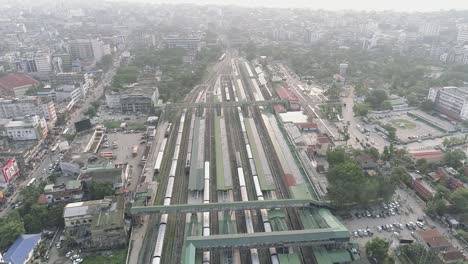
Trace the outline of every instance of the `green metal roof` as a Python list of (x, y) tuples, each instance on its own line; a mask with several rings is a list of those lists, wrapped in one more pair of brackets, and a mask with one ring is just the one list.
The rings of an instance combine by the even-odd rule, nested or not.
[(197, 204), (175, 204), (166, 206), (162, 205), (152, 206), (142, 206), (144, 207), (136, 206), (131, 208), (130, 212), (133, 214), (168, 213), (174, 213), (178, 212), (183, 213), (206, 212), (211, 211), (233, 211), (238, 210), (261, 209), (292, 207), (322, 206), (327, 206), (327, 203), (313, 200), (303, 199), (281, 199), (277, 200), (263, 200), (241, 201), (217, 203)]
[(300, 264), (302, 263), (298, 254), (279, 254), (278, 256), (281, 264)]
[(347, 263), (353, 261), (353, 259), (349, 251), (345, 249), (336, 250), (332, 250), (328, 251), (323, 247), (315, 247), (312, 251), (314, 255), (317, 262), (317, 263), (324, 264), (345, 263)]

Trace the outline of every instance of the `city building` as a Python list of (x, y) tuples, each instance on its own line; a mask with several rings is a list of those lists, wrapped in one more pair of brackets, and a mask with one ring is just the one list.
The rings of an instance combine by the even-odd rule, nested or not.
[(448, 240), (436, 229), (429, 229), (425, 230), (417, 230), (415, 233), (415, 237), (417, 240), (419, 242), (424, 246), (426, 250), (431, 251), (437, 251), (435, 252), (445, 251), (452, 247), (452, 246)]
[(15, 264), (22, 264), (31, 263), (36, 246), (41, 242), (41, 234), (29, 234), (27, 235), (20, 235), (10, 247), (7, 252), (3, 255), (3, 258), (6, 263)]
[(95, 39), (76, 39), (78, 40), (73, 40), (68, 43), (69, 52), (71, 57), (72, 61), (79, 59), (80, 60), (89, 60), (100, 61), (104, 55), (105, 50), (103, 42), (99, 40)]
[(153, 85), (138, 84), (138, 85), (132, 87), (125, 91), (121, 92), (109, 92), (105, 94), (106, 105), (112, 109), (118, 109), (123, 112), (131, 112), (150, 113), (154, 110), (154, 106), (157, 102), (159, 98), (159, 91), (157, 87)]
[(347, 74), (348, 64), (346, 63), (340, 63), (339, 68), (339, 73), (342, 77), (346, 79), (347, 78)]
[(197, 53), (200, 50), (201, 46), (200, 44), (201, 40), (199, 37), (164, 37), (163, 40), (167, 48), (179, 48), (183, 49), (187, 51), (186, 55), (183, 57), (183, 61), (187, 63), (191, 63), (194, 60)]
[(22, 119), (14, 119), (10, 121), (3, 125), (4, 134), (9, 138), (14, 141), (42, 140), (46, 137), (48, 133), (47, 124), (44, 118), (36, 116), (28, 116)]
[(127, 234), (124, 216), (124, 196), (112, 196), (99, 200), (71, 203), (65, 206), (63, 215), (65, 223), (64, 233), (71, 243), (75, 244), (84, 251), (91, 251), (111, 249), (125, 246), (127, 242)]
[(54, 54), (52, 57), (52, 63), (54, 71), (58, 73), (70, 72), (72, 68), (72, 63), (70, 55), (66, 53), (60, 53), (58, 54)]
[(284, 87), (276, 89), (276, 92), (281, 100), (285, 100), (289, 102), (289, 106), (290, 110), (297, 111), (301, 109), (301, 106), (299, 101), (295, 95), (288, 89)]
[(457, 25), (458, 30), (457, 37), (457, 42), (462, 44), (466, 42), (468, 42), (468, 24)]
[(440, 24), (436, 23), (423, 23), (419, 28), (419, 34), (420, 32), (422, 36), (439, 36), (440, 32)]
[(436, 192), (426, 181), (421, 178), (417, 178), (419, 179), (415, 179), (412, 184), (412, 187), (417, 194), (422, 198), (427, 201), (428, 201), (433, 198), (436, 193)]
[(56, 87), (62, 85), (72, 85), (79, 86), (82, 96), (84, 97), (86, 96), (89, 89), (94, 86), (94, 77), (92, 74), (86, 73), (82, 74), (82, 73), (69, 72), (71, 73), (66, 72), (68, 73), (59, 73), (51, 77), (51, 85), (52, 87)]
[(11, 182), (12, 181), (20, 174), (20, 170), (17, 162), (15, 158), (11, 158), (11, 159), (6, 160), (5, 164), (2, 168), (2, 173), (3, 177), (0, 177), (0, 182), (7, 183)]
[(19, 98), (25, 95), (28, 90), (32, 88), (36, 88), (40, 82), (26, 75), (22, 74), (14, 73), (10, 73), (0, 78), (0, 96), (5, 96), (10, 97)]
[(114, 189), (119, 189), (123, 187), (126, 180), (126, 176), (125, 171), (123, 168), (115, 166), (112, 162), (105, 162), (101, 163), (95, 164), (90, 164), (85, 168), (83, 168), (82, 172), (77, 179), (83, 180), (92, 184), (92, 182), (111, 183)]
[(392, 110), (399, 111), (407, 110), (409, 107), (405, 99), (396, 95), (392, 94), (393, 95), (390, 95), (387, 101), (391, 105), (392, 109)]
[(451, 87), (435, 88), (430, 88), (427, 98), (433, 102), (434, 102), (435, 109), (443, 114), (455, 119), (460, 120), (468, 120), (468, 87)]
[(445, 154), (443, 151), (435, 149), (429, 149), (427, 150), (413, 150), (409, 151), (409, 154), (411, 158), (414, 162), (417, 162), (417, 160), (425, 159), (428, 163), (436, 163), (434, 164), (440, 163), (443, 161)]
[(83, 190), (81, 182), (77, 180), (73, 180), (57, 185), (51, 184), (44, 186), (44, 193), (46, 197), (47, 203), (51, 203), (64, 201), (79, 200), (83, 199)]
[(57, 102), (72, 101), (70, 102), (76, 103), (81, 97), (82, 99), (82, 90), (80, 86), (70, 85), (61, 85), (55, 88), (55, 95), (54, 97)]
[(55, 106), (54, 101), (46, 99), (42, 99), (36, 96), (26, 96), (18, 99), (12, 99), (0, 98), (0, 118), (13, 118), (22, 117), (30, 115), (37, 115), (44, 118), (51, 123), (55, 124), (57, 118)]

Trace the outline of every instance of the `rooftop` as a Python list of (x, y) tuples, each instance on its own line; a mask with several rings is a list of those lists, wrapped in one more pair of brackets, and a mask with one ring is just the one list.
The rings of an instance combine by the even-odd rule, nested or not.
[(289, 91), (289, 89), (283, 87), (281, 88), (276, 89), (276, 90), (277, 93), (280, 98), (280, 99), (285, 100), (296, 102), (298, 102), (298, 100), (296, 96)]
[(295, 124), (302, 123), (308, 123), (308, 116), (299, 111), (293, 111), (291, 112), (281, 113), (279, 114), (281, 119), (284, 123), (290, 122)]
[(416, 231), (420, 238), (431, 248), (451, 247), (451, 245), (447, 239), (443, 236), (440, 233), (437, 229), (429, 229), (427, 230), (420, 230)]
[(41, 234), (31, 234), (27, 235), (20, 235), (13, 244), (4, 255), (4, 260), (13, 264), (21, 264), (26, 263), (30, 255), (36, 246), (41, 240)]
[(438, 157), (442, 157), (444, 156), (444, 152), (440, 150), (435, 149), (432, 149), (428, 150), (415, 150), (409, 151), (409, 154), (415, 158), (419, 159), (431, 157), (433, 158)]
[(36, 85), (40, 83), (36, 80), (32, 78), (27, 75), (15, 73), (11, 73), (1, 78), (0, 79), (0, 88), (2, 89), (9, 90), (13, 90), (14, 88), (26, 86), (31, 85)]

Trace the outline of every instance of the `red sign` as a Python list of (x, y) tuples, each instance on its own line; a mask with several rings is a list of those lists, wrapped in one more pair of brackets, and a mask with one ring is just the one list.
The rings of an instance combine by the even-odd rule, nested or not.
[(5, 165), (2, 169), (3, 179), (5, 182), (10, 182), (15, 176), (19, 175), (20, 172), (16, 159), (10, 159), (6, 161)]

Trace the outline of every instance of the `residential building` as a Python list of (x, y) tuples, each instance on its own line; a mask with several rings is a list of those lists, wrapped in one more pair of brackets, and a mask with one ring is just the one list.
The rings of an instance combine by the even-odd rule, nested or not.
[(428, 251), (437, 251), (435, 252), (445, 251), (452, 247), (452, 246), (448, 240), (436, 229), (430, 229), (426, 230), (418, 230), (415, 232), (415, 236), (416, 240), (422, 244)]
[(417, 194), (422, 198), (427, 201), (431, 199), (436, 193), (436, 192), (427, 182), (420, 178), (413, 181), (412, 186), (412, 187)]
[(427, 150), (413, 150), (409, 151), (409, 155), (415, 163), (417, 160), (424, 159), (429, 163), (436, 163), (434, 164), (440, 163), (443, 161), (445, 154), (443, 151), (435, 149), (431, 149)]
[(81, 182), (77, 180), (73, 180), (57, 185), (51, 184), (44, 186), (44, 193), (46, 197), (47, 203), (61, 202), (62, 201), (81, 200), (83, 197), (83, 190)]
[(123, 112), (132, 112), (151, 113), (153, 109), (159, 98), (159, 91), (157, 87), (153, 85), (148, 85), (142, 84), (130, 88), (126, 91), (118, 93), (114, 92), (109, 92), (105, 94), (106, 101), (107, 107), (114, 109), (118, 109)]
[(41, 242), (41, 234), (29, 234), (27, 235), (20, 235), (10, 247), (7, 252), (3, 255), (3, 258), (6, 263), (17, 264), (22, 264), (31, 263), (36, 246)]
[(289, 102), (289, 106), (290, 110), (297, 111), (301, 109), (300, 103), (296, 96), (288, 89), (284, 87), (276, 89), (276, 92), (281, 100), (285, 100)]
[(84, 73), (86, 74), (71, 72), (69, 73), (59, 73), (55, 75), (51, 78), (51, 83), (52, 87), (56, 87), (62, 85), (72, 85), (79, 86), (82, 96), (84, 97), (86, 96), (89, 89), (94, 86), (94, 79), (92, 74)]
[(424, 36), (439, 36), (440, 30), (440, 24), (436, 23), (423, 23), (419, 28), (419, 33), (423, 34), (421, 35)]
[(57, 102), (62, 102), (66, 101), (77, 102), (81, 97), (82, 99), (82, 91), (80, 86), (70, 85), (60, 85), (62, 86), (58, 86), (55, 90), (55, 97), (54, 97)]
[(112, 162), (108, 162), (106, 163), (102, 163), (90, 165), (83, 169), (81, 174), (79, 176), (78, 180), (82, 180), (93, 183), (91, 182), (111, 183), (114, 189), (119, 189), (123, 187), (126, 179), (125, 171), (120, 167), (115, 166)]
[(37, 116), (28, 116), (21, 120), (11, 120), (6, 124), (4, 125), (4, 129), (6, 136), (12, 140), (16, 141), (39, 140), (45, 139), (48, 133), (47, 124), (44, 118), (41, 118)]
[(26, 75), (22, 74), (15, 73), (11, 73), (4, 76), (0, 78), (0, 96), (4, 96), (18, 98), (24, 96), (29, 89), (37, 87), (40, 83), (38, 81)]
[(26, 96), (18, 99), (12, 99), (0, 98), (0, 118), (13, 118), (22, 117), (30, 115), (37, 115), (44, 118), (51, 123), (55, 124), (57, 118), (55, 106), (54, 101), (46, 99), (42, 99), (36, 96)]
[(458, 25), (457, 42), (462, 44), (466, 42), (468, 42), (468, 24), (461, 24), (463, 25)]
[(112, 196), (99, 200), (71, 203), (65, 206), (63, 215), (65, 223), (64, 234), (73, 243), (78, 245), (78, 247), (85, 251), (105, 250), (125, 246), (127, 242), (127, 234), (124, 216), (124, 196)]
[(445, 264), (450, 264), (463, 263), (466, 259), (463, 253), (460, 251), (452, 247), (447, 250), (448, 251), (443, 251), (438, 254), (440, 261)]
[(179, 48), (183, 49), (187, 51), (186, 55), (182, 58), (185, 63), (190, 63), (194, 60), (197, 53), (200, 49), (201, 39), (198, 37), (164, 37), (163, 40), (167, 48)]
[(435, 88), (430, 88), (427, 98), (433, 102), (435, 106), (435, 109), (443, 114), (455, 119), (460, 120), (468, 120), (468, 87), (457, 87), (449, 86), (451, 87)]
[(104, 44), (100, 41), (96, 39), (76, 39), (78, 40), (73, 40), (68, 43), (69, 52), (71, 57), (72, 62), (77, 59), (86, 61), (89, 60), (100, 61), (104, 55)]
[(54, 71), (58, 73), (69, 72), (70, 72), (72, 67), (72, 63), (70, 55), (66, 53), (62, 53), (58, 54), (54, 54), (52, 57), (52, 63)]

